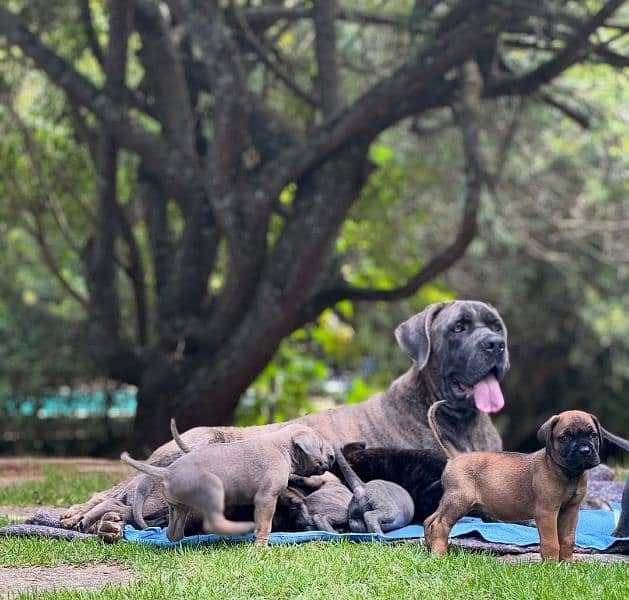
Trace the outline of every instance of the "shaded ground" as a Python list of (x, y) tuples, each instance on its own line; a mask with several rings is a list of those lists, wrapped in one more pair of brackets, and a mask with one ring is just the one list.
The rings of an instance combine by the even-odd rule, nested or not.
[(137, 577), (132, 570), (114, 563), (103, 564), (77, 567), (73, 566), (58, 566), (50, 567), (40, 566), (18, 567), (0, 567), (0, 598), (9, 598), (22, 592), (31, 592), (57, 589), (80, 590), (87, 590), (92, 591), (99, 590), (108, 584), (113, 585), (120, 585), (134, 581)]

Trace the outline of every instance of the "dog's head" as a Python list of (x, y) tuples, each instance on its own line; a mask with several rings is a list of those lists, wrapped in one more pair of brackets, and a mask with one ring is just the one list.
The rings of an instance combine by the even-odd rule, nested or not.
[(302, 476), (318, 475), (330, 469), (334, 462), (334, 451), (331, 445), (327, 442), (312, 429), (304, 425), (290, 425), (291, 454), (293, 473)]
[(587, 469), (594, 467), (600, 463), (599, 452), (603, 440), (600, 423), (596, 417), (586, 412), (571, 410), (550, 417), (540, 428), (537, 435), (540, 442), (545, 445), (547, 453), (559, 466), (572, 473), (579, 473)]
[(398, 343), (417, 363), (420, 370), (427, 369), (441, 399), (450, 403), (469, 406), (473, 401), (477, 409), (483, 412), (495, 412), (503, 408), (504, 402), (499, 383), (510, 366), (507, 345), (507, 332), (504, 322), (496, 310), (486, 303), (475, 301), (454, 301), (429, 305), (426, 309), (398, 326), (395, 333)]

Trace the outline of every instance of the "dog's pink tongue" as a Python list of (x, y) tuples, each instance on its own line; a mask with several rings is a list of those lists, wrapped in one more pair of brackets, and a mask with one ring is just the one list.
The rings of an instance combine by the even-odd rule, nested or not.
[(475, 404), (479, 411), (489, 413), (496, 412), (502, 409), (504, 405), (504, 398), (499, 384), (497, 380), (493, 375), (489, 374), (484, 378), (474, 385), (473, 391)]

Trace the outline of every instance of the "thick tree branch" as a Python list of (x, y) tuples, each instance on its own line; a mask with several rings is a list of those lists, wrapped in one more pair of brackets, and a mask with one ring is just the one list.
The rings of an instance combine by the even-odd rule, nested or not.
[[(117, 179), (117, 144), (106, 128), (101, 126), (97, 148), (96, 164), (98, 193), (98, 203), (97, 218), (92, 247), (87, 266), (87, 283), (90, 296), (91, 315), (97, 323), (99, 331), (116, 339), (119, 334), (120, 308), (115, 278), (114, 249), (116, 234), (116, 219), (111, 217), (118, 212), (116, 183)], [(132, 8), (123, 0), (110, 0), (109, 37), (107, 55), (105, 59), (105, 79), (104, 91), (114, 102), (119, 101), (124, 95), (127, 58), (127, 45), (132, 26)]]
[(142, 56), (148, 79), (155, 101), (156, 111), (167, 139), (189, 156), (195, 156), (195, 118), (185, 75), (181, 54), (173, 41), (171, 33), (158, 7), (147, 0), (136, 0), (136, 23), (142, 42)]
[(395, 111), (397, 103), (418, 95), (430, 85), (440, 81), (445, 73), (475, 51), (492, 41), (484, 30), (489, 26), (496, 28), (509, 15), (495, 7), (487, 9), (484, 2), (477, 2), (470, 10), (469, 17), (453, 29), (436, 39), (391, 75), (374, 86), (332, 120), (314, 129), (308, 136), (308, 143), (301, 147), (287, 149), (275, 160), (266, 165), (260, 175), (260, 185), (267, 190), (268, 196), (275, 198), (287, 182), (294, 181), (352, 138), (374, 133), (374, 122), (382, 122), (382, 112)]
[(457, 123), (461, 132), (463, 148), (466, 160), (465, 172), (466, 176), (466, 190), (461, 221), (453, 242), (433, 258), (403, 284), (393, 289), (360, 288), (344, 283), (337, 287), (319, 292), (304, 307), (301, 317), (304, 322), (311, 319), (322, 310), (344, 299), (370, 301), (389, 301), (402, 299), (411, 296), (423, 285), (442, 273), (462, 256), (477, 233), (477, 216), (480, 204), (481, 186), (484, 171), (479, 151), (478, 111), (482, 94), (482, 79), (475, 62), (469, 60), (460, 70), (461, 91), (460, 100), (454, 111)]
[(489, 96), (498, 96), (506, 94), (513, 94), (526, 95), (532, 93), (580, 60), (584, 54), (590, 51), (589, 37), (611, 17), (624, 2), (624, 0), (610, 0), (595, 14), (585, 23), (578, 30), (573, 36), (566, 41), (564, 48), (552, 58), (526, 74), (510, 79), (505, 79), (494, 83), (487, 92)]
[(27, 29), (18, 18), (5, 8), (0, 5), (0, 34), (6, 37), (7, 41), (20, 47), (24, 53), (34, 61), (36, 65), (48, 75), (53, 82), (65, 91), (73, 102), (88, 109), (107, 126), (109, 132), (121, 146), (137, 152), (143, 159), (147, 168), (172, 191), (195, 190), (204, 185), (195, 161), (169, 146), (165, 141), (149, 132), (129, 117), (125, 109), (75, 70), (68, 62), (59, 56)]
[(335, 21), (335, 15), (337, 0), (318, 0), (313, 7), (313, 19), (315, 31), (315, 52), (317, 63), (317, 81), (323, 114), (325, 119), (329, 119), (336, 112), (340, 105), (340, 98), (339, 77), (337, 61)]

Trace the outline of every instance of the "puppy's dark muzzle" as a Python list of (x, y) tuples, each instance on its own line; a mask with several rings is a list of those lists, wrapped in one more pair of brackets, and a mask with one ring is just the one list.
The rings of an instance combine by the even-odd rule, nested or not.
[(573, 468), (582, 469), (588, 469), (600, 464), (600, 459), (596, 450), (591, 444), (581, 444), (574, 449), (571, 454), (571, 459), (570, 461)]

